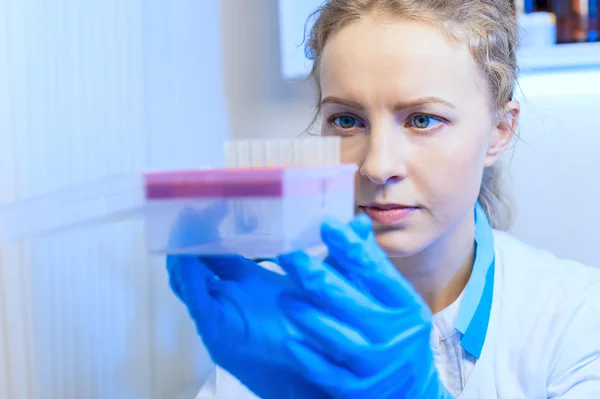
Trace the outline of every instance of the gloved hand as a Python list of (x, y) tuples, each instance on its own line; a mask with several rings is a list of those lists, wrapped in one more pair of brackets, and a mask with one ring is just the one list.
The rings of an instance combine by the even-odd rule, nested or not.
[[(283, 316), (277, 306), (278, 297), (282, 290), (295, 291), (289, 277), (265, 269), (248, 259), (238, 256), (220, 256), (200, 257), (188, 255), (167, 256), (167, 267), (172, 289), (186, 306), (207, 349), (214, 362), (234, 376), (258, 396), (265, 399), (307, 398), (316, 399), (329, 397), (322, 389), (307, 380), (300, 372), (289, 366), (283, 347), (283, 339), (293, 334), (288, 321)], [(197, 228), (201, 223), (202, 215), (185, 214), (174, 231), (178, 247), (185, 248), (188, 239), (194, 242), (202, 241)], [(211, 226), (203, 226), (209, 234), (213, 234)], [(187, 231), (189, 226), (195, 231)]]
[(394, 267), (377, 244), (368, 218), (360, 214), (349, 226), (336, 221), (329, 221), (322, 226), (322, 237), (329, 250), (329, 257), (325, 263), (301, 252), (297, 252), (279, 257), (280, 264), (301, 290), (291, 290), (281, 294), (280, 303), (281, 310), (297, 329), (296, 337), (291, 336), (283, 341), (291, 362), (306, 378), (322, 387), (334, 398), (416, 398), (425, 399), (452, 398), (439, 379), (434, 363), (430, 342), (432, 316), (427, 306), (420, 296)]

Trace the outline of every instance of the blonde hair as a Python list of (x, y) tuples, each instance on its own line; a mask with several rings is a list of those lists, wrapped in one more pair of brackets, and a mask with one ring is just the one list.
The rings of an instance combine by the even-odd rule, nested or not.
[[(319, 72), (321, 55), (330, 36), (349, 24), (368, 16), (383, 16), (427, 23), (437, 27), (451, 39), (467, 43), (471, 54), (474, 60), (488, 84), (491, 95), (491, 104), (500, 117), (506, 105), (512, 99), (517, 79), (518, 71), (515, 52), (518, 45), (519, 33), (513, 2), (508, 0), (327, 0), (311, 17), (314, 21), (306, 48), (307, 57), (314, 61), (311, 74), (317, 86), (319, 102), (322, 94)], [(496, 164), (484, 170), (478, 199), (495, 229), (508, 230), (512, 222), (512, 202), (509, 194), (503, 185), (501, 163)], [(320, 113), (320, 105), (317, 105), (316, 119)]]

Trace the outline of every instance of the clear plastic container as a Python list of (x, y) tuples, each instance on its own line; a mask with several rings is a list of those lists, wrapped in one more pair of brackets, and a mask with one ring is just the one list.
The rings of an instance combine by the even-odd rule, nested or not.
[(0, 209), (0, 236), (10, 239), (24, 239), (71, 229), (137, 218), (144, 219), (148, 250), (153, 253), (223, 254), (236, 253), (251, 257), (269, 257), (294, 250), (311, 248), (320, 245), (320, 226), (325, 218), (332, 217), (345, 221), (350, 221), (354, 213), (354, 177), (357, 168), (354, 164), (310, 167), (270, 167), (247, 169), (213, 169), (148, 173), (130, 176), (122, 176), (91, 183), (10, 205)]

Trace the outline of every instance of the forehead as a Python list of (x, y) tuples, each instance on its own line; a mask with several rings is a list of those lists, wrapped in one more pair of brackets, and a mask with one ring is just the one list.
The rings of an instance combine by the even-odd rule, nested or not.
[(450, 101), (458, 101), (466, 95), (485, 95), (484, 81), (479, 74), (474, 61), (465, 44), (451, 40), (436, 28), (423, 23), (408, 21), (377, 21), (370, 18), (365, 18), (342, 29), (330, 38), (323, 52), (320, 67), (321, 83), (324, 95), (359, 95), (363, 101), (380, 99), (390, 95), (397, 100), (399, 96), (413, 97), (418, 96), (440, 96)]

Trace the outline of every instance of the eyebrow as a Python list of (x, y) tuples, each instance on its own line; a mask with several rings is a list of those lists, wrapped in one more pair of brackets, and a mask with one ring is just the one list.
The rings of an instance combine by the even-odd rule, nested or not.
[[(437, 104), (445, 106), (452, 109), (456, 108), (453, 104), (445, 100), (435, 97), (424, 97), (408, 101), (397, 103), (394, 107), (394, 111), (399, 111), (416, 107), (429, 104)], [(334, 96), (328, 96), (322, 100), (321, 105), (330, 104), (337, 104), (346, 106), (360, 110), (364, 110), (364, 106), (358, 102), (341, 98)]]

